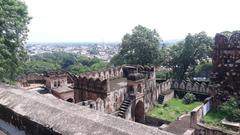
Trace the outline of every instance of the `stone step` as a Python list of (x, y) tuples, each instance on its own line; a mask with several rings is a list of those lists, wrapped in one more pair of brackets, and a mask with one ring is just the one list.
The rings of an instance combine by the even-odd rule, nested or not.
[(124, 108), (119, 108), (119, 110), (126, 111), (128, 109)]
[(130, 106), (129, 105), (130, 103), (122, 103), (122, 105)]

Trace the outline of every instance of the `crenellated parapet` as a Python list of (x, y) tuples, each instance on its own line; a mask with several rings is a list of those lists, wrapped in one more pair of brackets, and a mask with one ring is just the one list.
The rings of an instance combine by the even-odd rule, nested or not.
[(109, 81), (109, 79), (94, 78), (90, 78), (84, 77), (79, 76), (78, 78), (77, 89), (86, 91), (90, 91), (100, 93), (107, 93), (108, 89)]
[(118, 67), (116, 67), (102, 70), (98, 71), (88, 72), (80, 74), (79, 76), (82, 77), (97, 79), (102, 79), (100, 80), (108, 79), (112, 80), (117, 78), (121, 78), (123, 75), (122, 67), (120, 66)]
[(208, 83), (202, 82), (197, 82), (183, 81), (179, 81), (175, 80), (177, 81), (172, 81), (171, 89), (183, 91), (188, 92), (200, 94), (209, 94), (209, 90)]

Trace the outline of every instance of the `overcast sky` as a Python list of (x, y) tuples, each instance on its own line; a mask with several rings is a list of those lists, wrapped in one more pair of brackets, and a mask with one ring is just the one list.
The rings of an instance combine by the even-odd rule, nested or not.
[(231, 31), (240, 29), (240, 0), (23, 0), (27, 4), (30, 16), (33, 17), (29, 26), (30, 29), (28, 42), (67, 42), (90, 41), (96, 42), (97, 41), (101, 42), (114, 41), (121, 41), (123, 35), (131, 31), (134, 26), (140, 24), (149, 28), (157, 30), (163, 40), (180, 39), (184, 38), (189, 33), (194, 33), (202, 31), (206, 31), (210, 36), (214, 36), (215, 33), (227, 30)]

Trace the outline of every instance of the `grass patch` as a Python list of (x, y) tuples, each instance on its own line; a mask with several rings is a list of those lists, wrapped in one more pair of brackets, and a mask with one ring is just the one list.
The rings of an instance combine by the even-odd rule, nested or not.
[(213, 108), (204, 116), (203, 121), (203, 122), (209, 125), (217, 126), (221, 126), (221, 123), (220, 123), (223, 118), (224, 120), (224, 116), (225, 116), (223, 112), (222, 113), (221, 109), (215, 108)]
[(180, 116), (186, 112), (190, 112), (192, 110), (196, 107), (202, 104), (200, 103), (202, 102), (194, 102), (190, 104), (184, 104), (182, 100), (180, 99), (172, 99), (166, 103), (162, 105), (163, 104), (157, 104), (151, 111), (147, 113), (147, 115), (153, 117), (165, 120), (172, 122), (174, 121)]
[(226, 114), (224, 114), (224, 113), (221, 109), (217, 108), (212, 108), (203, 118), (202, 120), (204, 124), (205, 123), (207, 125), (220, 128), (221, 129), (224, 131), (235, 131), (230, 128), (222, 124), (221, 125), (221, 120), (223, 120), (225, 118)]

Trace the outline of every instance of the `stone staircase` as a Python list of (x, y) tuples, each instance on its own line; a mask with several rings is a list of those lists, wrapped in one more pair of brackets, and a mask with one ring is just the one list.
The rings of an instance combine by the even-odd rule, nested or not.
[(131, 103), (132, 99), (129, 97), (125, 99), (124, 100), (119, 109), (118, 116), (122, 118), (125, 118), (125, 114), (127, 110)]

